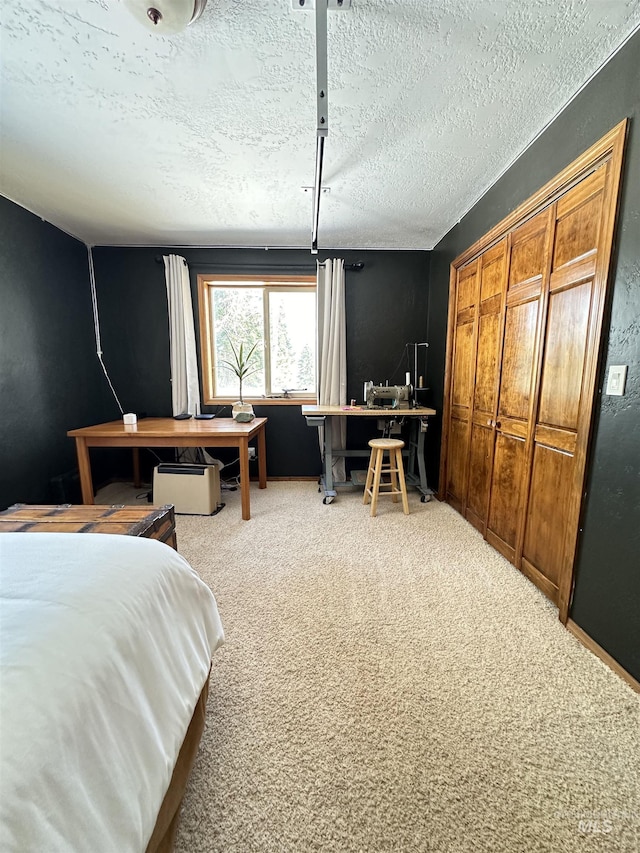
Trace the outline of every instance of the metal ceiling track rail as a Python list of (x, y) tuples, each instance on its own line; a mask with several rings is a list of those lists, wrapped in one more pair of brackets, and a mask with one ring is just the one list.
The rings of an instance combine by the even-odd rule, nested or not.
[(311, 252), (317, 255), (318, 247), (318, 236), (320, 201), (322, 182), (322, 173), (325, 141), (328, 136), (328, 102), (327, 43), (327, 0), (316, 0), (315, 18), (316, 36), (317, 114), (315, 175), (313, 197), (313, 211), (311, 245)]
[(325, 142), (329, 132), (328, 111), (327, 33), (327, 10), (343, 11), (351, 8), (351, 0), (292, 0), (293, 9), (315, 10), (316, 57), (317, 107), (316, 142), (315, 174), (312, 200), (313, 206), (312, 220), (311, 251), (313, 255), (318, 253), (318, 238), (320, 203), (322, 192), (322, 177)]

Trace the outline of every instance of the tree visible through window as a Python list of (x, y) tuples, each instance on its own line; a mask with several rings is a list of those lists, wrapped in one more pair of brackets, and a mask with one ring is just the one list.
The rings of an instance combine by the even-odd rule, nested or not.
[(199, 301), (203, 373), (205, 396), (209, 401), (237, 399), (238, 393), (238, 378), (226, 362), (234, 362), (233, 347), (238, 351), (241, 344), (245, 355), (257, 344), (250, 362), (251, 373), (243, 380), (243, 394), (245, 398), (268, 397), (315, 397), (316, 355), (316, 290), (314, 277), (286, 277), (270, 279), (199, 276)]

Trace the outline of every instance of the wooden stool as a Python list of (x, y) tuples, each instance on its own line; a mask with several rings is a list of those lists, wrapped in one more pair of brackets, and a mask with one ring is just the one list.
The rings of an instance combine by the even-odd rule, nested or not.
[[(368, 444), (372, 448), (365, 487), (363, 503), (367, 504), (371, 500), (371, 516), (376, 516), (378, 497), (380, 493), (392, 495), (393, 502), (397, 502), (397, 495), (401, 494), (404, 514), (409, 514), (408, 500), (405, 481), (402, 456), (403, 441), (398, 439), (381, 438), (369, 440)], [(382, 474), (390, 474), (390, 482), (382, 482)], [(384, 464), (383, 457), (386, 450), (389, 454), (388, 464)]]

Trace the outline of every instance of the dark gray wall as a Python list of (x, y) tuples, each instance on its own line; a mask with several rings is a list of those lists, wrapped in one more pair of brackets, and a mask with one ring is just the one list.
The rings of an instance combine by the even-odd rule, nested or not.
[(66, 436), (66, 430), (118, 416), (118, 409), (111, 406), (95, 353), (86, 249), (84, 245), (0, 196), (0, 435), (0, 509), (16, 502), (47, 503), (61, 499), (51, 479), (76, 469), (74, 442)]
[[(640, 34), (636, 34), (532, 146), (437, 246), (431, 256), (429, 341), (436, 408), (442, 410), (449, 266), (453, 259), (625, 117), (631, 118), (626, 155), (622, 197), (617, 233), (617, 251), (613, 262), (610, 326), (605, 334), (586, 500), (578, 553), (575, 594), (570, 617), (637, 679), (640, 675), (640, 210)], [(602, 384), (608, 364), (629, 364), (627, 391), (625, 397), (601, 397)], [(434, 471), (439, 442), (432, 442)]]
[[(155, 260), (173, 249), (130, 249), (97, 247), (94, 253), (105, 359), (124, 410), (151, 416), (171, 415), (168, 322), (164, 266)], [(361, 400), (365, 379), (403, 383), (406, 368), (405, 343), (426, 339), (428, 296), (428, 252), (362, 251), (364, 252), (321, 251), (316, 258), (344, 257), (347, 264), (364, 261), (362, 271), (346, 271), (348, 397)], [(269, 476), (314, 476), (320, 474), (320, 459), (316, 429), (308, 428), (298, 406), (253, 405), (257, 416), (267, 416), (267, 468)], [(194, 309), (197, 324), (197, 274), (213, 273), (256, 274), (315, 273), (316, 257), (306, 250), (186, 249), (176, 252), (186, 258), (190, 269)], [(356, 424), (349, 424), (349, 433), (363, 432)], [(228, 461), (218, 449), (214, 455)]]

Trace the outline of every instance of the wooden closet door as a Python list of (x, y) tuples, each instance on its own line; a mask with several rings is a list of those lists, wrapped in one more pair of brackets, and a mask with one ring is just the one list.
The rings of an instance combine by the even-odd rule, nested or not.
[(497, 411), (506, 285), (507, 255), (508, 237), (479, 257), (479, 295), (477, 317), (477, 350), (470, 440), (468, 489), (465, 516), (477, 528), (485, 535), (494, 450), (495, 423)]
[[(627, 124), (624, 120), (453, 261), (451, 266), (444, 432), (441, 459), (442, 495), (482, 532), (492, 544), (558, 605), (560, 619), (566, 623), (572, 594), (574, 564), (584, 486), (600, 347)], [(505, 248), (506, 293), (498, 309), (498, 271)]]
[(528, 444), (534, 412), (534, 399), (537, 359), (545, 306), (545, 281), (548, 276), (550, 243), (551, 210), (545, 210), (517, 229), (512, 233), (506, 301), (506, 308), (498, 409), (495, 425), (495, 444), (486, 533), (487, 540), (512, 562), (516, 561), (518, 537), (521, 530), (528, 480)]
[(447, 499), (459, 512), (464, 513), (468, 484), (469, 467), (468, 463), (470, 430), (475, 370), (475, 323), (478, 293), (478, 262), (474, 262), (458, 271), (455, 295), (455, 321), (452, 361), (451, 402), (448, 431), (447, 468), (447, 480), (446, 491)]
[(597, 334), (593, 325), (599, 318), (594, 315), (594, 286), (609, 164), (605, 164), (557, 201), (553, 255), (537, 417), (535, 424), (531, 477), (522, 555), (521, 568), (555, 603), (559, 603), (559, 589), (562, 576), (572, 572), (582, 491), (582, 475), (586, 453), (577, 454), (579, 433), (583, 434), (583, 444), (585, 451), (593, 394), (593, 365), (587, 370), (597, 351)]

